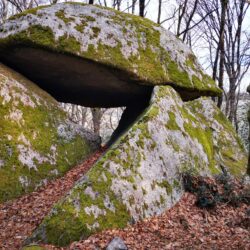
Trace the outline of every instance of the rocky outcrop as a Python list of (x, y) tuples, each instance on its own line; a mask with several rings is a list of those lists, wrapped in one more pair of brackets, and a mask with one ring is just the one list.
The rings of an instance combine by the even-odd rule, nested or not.
[(45, 6), (26, 11), (11, 18), (1, 26), (0, 35), (0, 60), (32, 80), (60, 101), (80, 104), (84, 106), (102, 107), (131, 106), (150, 98), (152, 86), (169, 84), (175, 87), (185, 100), (189, 100), (204, 95), (219, 95), (220, 91), (211, 78), (204, 74), (196, 58), (190, 49), (170, 32), (150, 21), (137, 16), (127, 14), (103, 7), (76, 3), (62, 3), (49, 6)]
[(8, 68), (0, 64), (0, 147), (0, 202), (8, 200), (17, 197), (42, 185), (51, 179), (61, 175), (81, 160), (85, 158), (99, 146), (100, 139), (77, 125), (72, 123), (68, 120), (65, 112), (60, 108), (58, 103), (54, 99), (31, 82)]
[[(160, 214), (179, 200), (183, 193), (182, 177), (185, 173), (208, 176), (223, 173), (241, 177), (245, 172), (247, 164), (247, 155), (233, 127), (209, 97), (201, 97), (220, 95), (220, 91), (210, 77), (204, 74), (191, 50), (172, 34), (149, 20), (98, 6), (70, 3), (62, 3), (30, 10), (13, 17), (3, 24), (0, 31), (0, 60), (30, 79), (58, 100), (93, 107), (107, 107), (126, 106), (120, 125), (113, 136), (110, 144), (114, 143), (85, 176), (81, 178), (70, 192), (56, 205), (27, 242), (39, 241), (59, 245), (66, 245), (72, 241), (87, 237), (91, 234), (109, 228), (123, 227), (141, 219)], [(13, 160), (7, 162), (7, 157), (0, 159), (8, 173), (14, 173), (16, 183), (21, 187), (17, 190), (29, 189), (32, 180), (33, 189), (54, 173), (62, 173), (79, 159), (88, 154), (92, 149), (90, 141), (94, 141), (95, 147), (97, 138), (86, 138), (86, 133), (68, 122), (64, 114), (53, 99), (38, 88), (26, 80), (16, 80), (16, 75), (7, 78), (8, 84), (3, 84), (2, 101), (5, 106), (2, 110), (5, 123), (13, 127), (11, 134), (6, 125), (1, 136), (5, 152), (0, 157), (11, 154)], [(6, 95), (6, 90), (12, 89), (13, 94), (11, 98)], [(12, 87), (13, 83), (17, 84), (24, 94), (20, 95), (18, 88)], [(18, 162), (21, 171), (13, 162)], [(4, 76), (2, 82), (7, 83)], [(32, 86), (31, 92), (28, 86)]]
[(246, 153), (231, 125), (210, 98), (201, 98), (190, 102), (184, 103), (174, 89), (168, 86), (155, 87), (150, 106), (133, 125), (107, 152), (75, 186), (67, 196), (58, 203), (36, 231), (30, 241), (39, 241), (62, 245), (65, 245), (72, 241), (84, 238), (95, 232), (108, 228), (123, 227), (138, 220), (159, 214), (177, 202), (183, 194), (182, 176), (185, 172), (207, 176), (226, 172), (233, 175), (240, 176), (245, 173), (247, 161)]

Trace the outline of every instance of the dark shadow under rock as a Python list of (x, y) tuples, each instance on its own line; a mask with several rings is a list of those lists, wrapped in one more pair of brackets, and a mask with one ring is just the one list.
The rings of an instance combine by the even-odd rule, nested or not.
[(85, 59), (80, 58), (73, 56), (46, 51), (41, 49), (24, 47), (14, 47), (1, 53), (0, 60), (34, 82), (40, 87), (50, 94), (60, 102), (70, 103), (88, 107), (101, 107), (106, 108), (113, 107), (139, 105), (150, 98), (153, 87), (136, 83), (128, 73)]

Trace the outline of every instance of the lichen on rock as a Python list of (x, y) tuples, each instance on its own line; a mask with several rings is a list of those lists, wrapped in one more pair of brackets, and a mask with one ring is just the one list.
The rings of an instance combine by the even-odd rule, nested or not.
[[(34, 79), (36, 84), (58, 99), (92, 107), (106, 107), (127, 106), (127, 116), (124, 115), (125, 125), (128, 120), (140, 115), (98, 161), (85, 176), (80, 179), (66, 196), (54, 206), (50, 213), (27, 242), (39, 241), (63, 246), (102, 230), (110, 228), (121, 228), (130, 223), (159, 214), (171, 207), (178, 201), (184, 192), (182, 178), (184, 173), (207, 176), (223, 173), (239, 176), (245, 173), (247, 160), (246, 153), (232, 126), (210, 98), (201, 96), (215, 96), (221, 94), (220, 90), (211, 79), (202, 70), (191, 50), (171, 33), (149, 20), (98, 6), (75, 3), (62, 3), (26, 11), (11, 18), (0, 26), (0, 60), (14, 67), (30, 79)], [(0, 201), (15, 197), (46, 183), (49, 178), (60, 175), (79, 160), (85, 157), (96, 147), (98, 139), (88, 132), (69, 122), (55, 100), (29, 81), (0, 65), (0, 114), (3, 119), (0, 132)]]
[(221, 91), (216, 86), (212, 79), (205, 74), (193, 53), (189, 47), (183, 43), (171, 33), (152, 21), (136, 16), (116, 11), (111, 9), (93, 5), (87, 5), (76, 3), (61, 3), (32, 10), (16, 15), (11, 18), (1, 26), (0, 37), (1, 60), (11, 60), (6, 57), (8, 53), (15, 53), (12, 49), (20, 50), (24, 47), (40, 48), (49, 51), (73, 55), (103, 65), (120, 70), (127, 81), (136, 81), (142, 85), (155, 85), (168, 84), (195, 93), (195, 96), (206, 95), (218, 95)]
[[(145, 218), (160, 214), (179, 200), (183, 193), (182, 174), (187, 172), (199, 175), (209, 176), (227, 171), (232, 174), (241, 175), (246, 171), (246, 154), (239, 143), (238, 138), (232, 127), (212, 101), (204, 98), (185, 103), (171, 86), (157, 86), (154, 90), (150, 106), (91, 169), (58, 204), (56, 204), (51, 212), (28, 241), (39, 241), (61, 245), (66, 245), (72, 241), (87, 237), (91, 234), (109, 228), (125, 227), (129, 223)], [(224, 159), (222, 169), (220, 156), (225, 157), (225, 152), (230, 147), (225, 140), (223, 147), (217, 147), (217, 144), (223, 143), (224, 136), (226, 140), (232, 140), (234, 147), (232, 151), (237, 155)], [(230, 168), (233, 163), (234, 169)]]
[(246, 152), (242, 142), (231, 123), (222, 112), (210, 98), (204, 97), (197, 100), (192, 101), (187, 103), (188, 108), (194, 113), (202, 125), (205, 120), (207, 124), (206, 126), (210, 128), (212, 132), (213, 143), (215, 163), (215, 168), (222, 169), (228, 173), (237, 176), (241, 176), (245, 171), (245, 166), (247, 165)]
[(0, 63), (0, 115), (1, 119), (0, 128), (0, 202), (15, 198), (27, 192), (29, 192), (51, 179), (61, 175), (81, 160), (85, 158), (98, 147), (99, 142), (99, 138), (69, 121), (65, 112), (60, 108), (58, 103), (54, 99), (31, 82)]

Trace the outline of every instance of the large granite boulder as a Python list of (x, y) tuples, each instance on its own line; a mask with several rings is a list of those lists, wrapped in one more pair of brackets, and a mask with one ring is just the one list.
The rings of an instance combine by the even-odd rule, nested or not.
[(182, 182), (183, 173), (189, 173), (207, 176), (226, 172), (231, 175), (240, 176), (246, 172), (247, 156), (241, 143), (231, 124), (224, 116), (211, 99), (203, 97), (199, 99), (185, 103), (171, 86), (157, 86), (154, 90), (150, 106), (129, 129), (107, 152), (59, 203), (55, 205), (53, 209), (33, 235), (28, 242), (39, 241), (61, 245), (65, 245), (72, 241), (88, 237), (92, 233), (109, 228), (125, 227), (128, 223), (132, 223), (141, 219), (160, 214), (178, 201), (184, 192)]
[(100, 139), (77, 125), (72, 123), (68, 120), (65, 112), (60, 108), (58, 103), (49, 95), (34, 84), (19, 74), (0, 64), (0, 169), (0, 203), (7, 200), (17, 197), (27, 192), (31, 191), (45, 183), (50, 179), (54, 178), (63, 174), (71, 167), (86, 157), (98, 147)]
[(137, 16), (127, 14), (98, 6), (75, 3), (61, 3), (49, 6), (45, 6), (30, 10), (12, 17), (0, 27), (0, 60), (30, 79), (48, 92), (57, 99), (61, 101), (96, 107), (109, 107), (135, 105), (139, 102), (150, 98), (153, 85), (171, 85), (175, 87), (184, 99), (190, 100), (203, 95), (218, 95), (222, 93), (209, 76), (204, 74), (196, 58), (190, 49), (170, 32), (150, 21)]

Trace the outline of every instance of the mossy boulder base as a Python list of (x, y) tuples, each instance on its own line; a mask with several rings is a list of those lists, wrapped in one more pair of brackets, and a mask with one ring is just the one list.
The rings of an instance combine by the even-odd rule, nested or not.
[(15, 72), (0, 64), (0, 169), (0, 202), (15, 198), (44, 184), (50, 179), (54, 178), (63, 174), (70, 168), (85, 158), (99, 146), (100, 139), (77, 125), (72, 123), (68, 120), (65, 112), (60, 108), (58, 103), (54, 99), (31, 82)]
[[(178, 88), (180, 93), (184, 92), (183, 97), (192, 99), (204, 95), (217, 95), (221, 93), (211, 78), (204, 74), (196, 58), (190, 49), (170, 32), (149, 20), (136, 16), (123, 13), (110, 9), (97, 6), (72, 3), (63, 3), (50, 6), (41, 7), (22, 13), (11, 18), (1, 26), (0, 39), (0, 60), (27, 76), (54, 96), (60, 99), (60, 89), (65, 88), (64, 95), (74, 94), (74, 98), (67, 96), (71, 102), (76, 102), (77, 98), (86, 106), (127, 106), (132, 100), (136, 104), (142, 93), (146, 92), (149, 86), (168, 84)], [(89, 98), (95, 90), (95, 98), (98, 94), (99, 102), (93, 103)]]
[(182, 173), (186, 172), (208, 176), (221, 173), (226, 171), (230, 174), (240, 176), (246, 172), (247, 156), (231, 124), (227, 121), (223, 114), (209, 98), (201, 98), (190, 102), (184, 103), (172, 87), (166, 86), (155, 87), (150, 106), (145, 112), (119, 140), (92, 168), (85, 177), (80, 180), (66, 197), (59, 202), (36, 231), (30, 241), (39, 241), (62, 245), (66, 245), (71, 242), (86, 237), (95, 232), (109, 228), (125, 227), (129, 223), (161, 213), (178, 201), (184, 192), (182, 182)]

